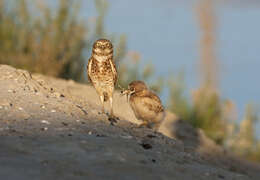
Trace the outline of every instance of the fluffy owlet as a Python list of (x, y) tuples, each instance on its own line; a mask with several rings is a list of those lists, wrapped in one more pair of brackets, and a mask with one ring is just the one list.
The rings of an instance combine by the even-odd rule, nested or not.
[(111, 120), (115, 121), (115, 117), (113, 113), (113, 95), (114, 87), (117, 81), (117, 72), (115, 64), (113, 60), (113, 48), (112, 44), (109, 40), (105, 39), (98, 39), (93, 45), (92, 54), (88, 62), (87, 69), (88, 78), (96, 90), (100, 98), (103, 114), (104, 112), (104, 102), (109, 101), (110, 103), (110, 116), (109, 120)]
[(132, 81), (128, 86), (128, 90), (124, 90), (123, 94), (127, 94), (128, 97), (129, 95), (129, 102), (132, 109), (137, 119), (138, 119), (144, 122), (139, 127), (144, 126), (158, 130), (160, 124), (164, 118), (165, 116), (165, 112), (163, 106), (159, 97), (154, 93), (148, 89), (144, 82), (140, 81)]

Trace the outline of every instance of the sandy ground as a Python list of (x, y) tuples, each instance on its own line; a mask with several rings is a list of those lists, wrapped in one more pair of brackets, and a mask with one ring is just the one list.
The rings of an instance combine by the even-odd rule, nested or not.
[(176, 179), (180, 180), (197, 179), (242, 179), (260, 179), (260, 165), (249, 163), (231, 155), (206, 137), (202, 131), (193, 129), (189, 124), (180, 120), (173, 114), (168, 112), (165, 120), (158, 133), (146, 128), (137, 128), (138, 122), (126, 101), (126, 97), (121, 97), (117, 92), (114, 96), (115, 102), (114, 109), (115, 113), (120, 119), (118, 123), (113, 126), (109, 122), (106, 115), (100, 113), (101, 109), (97, 94), (91, 86), (78, 84), (73, 81), (67, 81), (36, 74), (32, 75), (26, 71), (20, 70), (4, 65), (0, 65), (0, 179), (10, 180), (47, 179), (131, 179)]

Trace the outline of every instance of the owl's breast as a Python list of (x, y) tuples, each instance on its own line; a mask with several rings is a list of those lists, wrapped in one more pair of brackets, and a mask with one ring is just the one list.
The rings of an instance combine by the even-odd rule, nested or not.
[(113, 81), (113, 77), (112, 68), (110, 63), (109, 60), (107, 60), (100, 62), (94, 59), (92, 63), (91, 70), (91, 75), (92, 81), (107, 82)]

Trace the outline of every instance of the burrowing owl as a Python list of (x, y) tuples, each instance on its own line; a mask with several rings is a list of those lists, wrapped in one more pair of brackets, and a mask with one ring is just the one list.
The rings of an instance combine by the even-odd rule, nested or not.
[(109, 120), (111, 120), (115, 121), (115, 117), (113, 113), (113, 95), (114, 87), (117, 81), (117, 72), (115, 64), (113, 60), (113, 48), (112, 44), (109, 40), (105, 39), (98, 39), (93, 45), (92, 54), (88, 62), (87, 69), (88, 78), (89, 80), (95, 88), (100, 98), (103, 113), (105, 112), (104, 109), (104, 102), (108, 100), (109, 100), (110, 104), (110, 116)]
[(154, 93), (148, 89), (144, 82), (140, 81), (132, 81), (128, 86), (128, 90), (123, 91), (123, 94), (126, 94), (131, 97), (129, 97), (129, 102), (132, 109), (137, 119), (138, 119), (144, 122), (139, 127), (144, 126), (158, 130), (160, 124), (164, 118), (165, 116), (165, 112), (163, 106), (159, 97)]

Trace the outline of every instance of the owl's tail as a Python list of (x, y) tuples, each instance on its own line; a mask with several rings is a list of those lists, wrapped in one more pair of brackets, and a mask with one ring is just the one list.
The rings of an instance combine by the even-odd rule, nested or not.
[(109, 97), (108, 98), (108, 93), (107, 92), (103, 92), (104, 98), (104, 102), (106, 102), (107, 101)]

